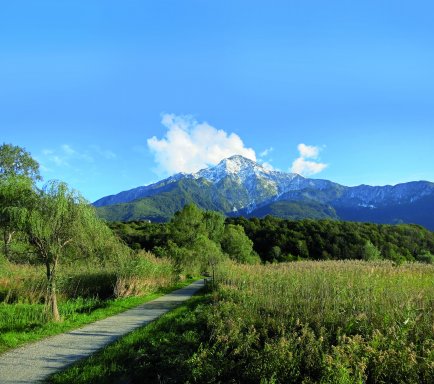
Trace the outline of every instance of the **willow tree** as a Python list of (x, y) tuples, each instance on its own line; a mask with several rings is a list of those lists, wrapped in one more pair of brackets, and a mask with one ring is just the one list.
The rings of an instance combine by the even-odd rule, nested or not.
[(26, 233), (38, 256), (45, 266), (47, 283), (46, 305), (54, 321), (60, 320), (57, 302), (56, 282), (58, 267), (61, 260), (68, 255), (73, 254), (84, 256), (92, 253), (98, 245), (98, 240), (107, 233), (108, 228), (97, 218), (94, 210), (79, 193), (71, 189), (63, 182), (51, 181), (41, 190), (33, 207), (23, 225), (23, 229)]
[(9, 175), (6, 177), (0, 177), (0, 227), (3, 237), (3, 251), (7, 259), (9, 259), (9, 248), (14, 234), (18, 231), (35, 199), (36, 193), (32, 182), (29, 178), (21, 176)]
[(35, 183), (42, 179), (39, 173), (39, 165), (37, 161), (33, 159), (28, 151), (21, 147), (3, 143), (0, 147), (0, 226), (3, 236), (4, 247), (3, 250), (6, 258), (9, 258), (9, 249), (13, 236), (18, 229), (16, 224), (19, 222), (28, 207), (35, 189)]

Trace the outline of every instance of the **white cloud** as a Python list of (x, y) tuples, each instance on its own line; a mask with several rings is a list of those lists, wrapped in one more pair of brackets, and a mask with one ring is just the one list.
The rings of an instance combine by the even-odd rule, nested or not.
[(50, 170), (50, 166), (63, 167), (72, 168), (73, 164), (77, 164), (77, 162), (94, 163), (97, 156), (108, 160), (116, 158), (116, 154), (108, 150), (101, 149), (99, 146), (91, 146), (87, 149), (83, 151), (78, 151), (68, 144), (63, 144), (57, 149), (44, 149), (40, 157), (41, 161), (40, 162), (42, 167), (47, 170)]
[(316, 161), (314, 161), (318, 159), (321, 148), (319, 147), (306, 145), (302, 143), (297, 146), (299, 151), (300, 155), (292, 164), (290, 171), (296, 173), (300, 174), (304, 176), (310, 176), (319, 173), (325, 169), (329, 165), (327, 164)]
[(302, 143), (297, 146), (300, 153), (300, 157), (307, 158), (311, 158), (315, 159), (318, 157), (319, 153), (319, 148), (314, 146), (312, 146), (306, 145)]
[(160, 174), (169, 175), (174, 173), (183, 172), (192, 173), (211, 165), (214, 165), (223, 159), (238, 154), (256, 161), (256, 155), (253, 149), (245, 147), (243, 142), (237, 134), (233, 133), (228, 134), (227, 132), (215, 128), (205, 122), (199, 123), (191, 116), (179, 116), (172, 114), (163, 114), (161, 123), (168, 129), (164, 138), (159, 139), (155, 136), (147, 140), (148, 147), (154, 154), (155, 160), (158, 165), (158, 169), (156, 171)]
[(291, 169), (292, 172), (300, 174), (304, 176), (310, 176), (318, 173), (324, 170), (327, 166), (327, 164), (314, 162), (315, 161), (309, 161), (302, 157), (298, 157), (293, 163)]
[(271, 164), (272, 160), (269, 156), (274, 150), (274, 148), (272, 147), (268, 147), (270, 148), (267, 148), (261, 152), (260, 151), (258, 162), (265, 168), (271, 171), (276, 170)]
[(274, 151), (274, 148), (272, 147), (270, 147), (261, 152), (259, 156), (262, 158), (268, 156), (270, 153)]

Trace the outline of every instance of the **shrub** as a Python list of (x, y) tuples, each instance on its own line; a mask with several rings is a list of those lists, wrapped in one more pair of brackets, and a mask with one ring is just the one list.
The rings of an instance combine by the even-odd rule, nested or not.
[(434, 264), (434, 255), (432, 254), (428, 251), (425, 251), (422, 253), (415, 257), (417, 261), (429, 264)]

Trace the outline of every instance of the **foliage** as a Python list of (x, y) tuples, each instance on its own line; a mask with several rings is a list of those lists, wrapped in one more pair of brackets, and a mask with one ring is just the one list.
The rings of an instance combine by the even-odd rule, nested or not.
[(31, 157), (30, 153), (21, 147), (3, 143), (0, 147), (0, 179), (6, 178), (12, 176), (22, 176), (33, 181), (37, 181), (42, 179), (39, 173), (39, 163)]
[(222, 263), (226, 258), (221, 249), (220, 244), (217, 243), (209, 239), (205, 236), (201, 236), (195, 244), (194, 249), (196, 255), (196, 259), (201, 260), (201, 270), (202, 274), (211, 274), (213, 283), (214, 282), (216, 270), (220, 263)]
[(260, 262), (258, 255), (254, 252), (253, 247), (253, 243), (246, 235), (242, 226), (238, 225), (229, 224), (225, 226), (223, 237), (221, 241), (222, 250), (230, 256), (234, 260), (240, 263), (254, 264)]
[(220, 243), (222, 238), (225, 227), (225, 219), (224, 215), (218, 212), (212, 211), (205, 211), (203, 214), (203, 218), (205, 226), (205, 230), (208, 238), (217, 244)]
[(156, 247), (163, 247), (167, 245), (170, 234), (168, 225), (163, 223), (153, 223), (146, 221), (132, 221), (130, 222), (106, 222), (110, 229), (111, 228), (114, 233), (133, 249), (137, 250), (141, 249), (152, 250)]
[(427, 251), (423, 251), (423, 252), (416, 256), (417, 261), (418, 261), (430, 264), (434, 264), (434, 256), (431, 252)]
[(3, 233), (3, 251), (6, 258), (10, 260), (12, 256), (10, 249), (14, 234), (15, 236), (24, 222), (25, 222), (27, 214), (34, 202), (36, 197), (36, 193), (30, 179), (24, 176), (8, 175), (9, 176), (0, 178), (0, 228)]
[(379, 260), (383, 257), (381, 257), (381, 253), (377, 248), (370, 240), (367, 240), (364, 245), (362, 249), (362, 259), (365, 260), (370, 261)]
[[(253, 249), (260, 257), (263, 262), (283, 262), (303, 259), (326, 260), (379, 258), (391, 260), (398, 264), (404, 261), (419, 261), (430, 262), (431, 258), (426, 254), (434, 254), (434, 233), (416, 225), (403, 224), (397, 225), (345, 222), (330, 220), (302, 220), (298, 221), (279, 219), (268, 215), (263, 219), (254, 218), (248, 219), (242, 217), (226, 219), (226, 223), (223, 230), (227, 233), (229, 225), (238, 225), (242, 227), (246, 235), (253, 243)], [(167, 247), (168, 242), (171, 237), (170, 224), (142, 222), (134, 222), (124, 223), (117, 222), (108, 224), (131, 248), (153, 250), (156, 246), (160, 249)], [(220, 243), (224, 252), (228, 253), (231, 258), (237, 258), (229, 252), (223, 232)], [(209, 237), (204, 220), (196, 229), (200, 233)], [(180, 236), (186, 236), (190, 229), (183, 227), (188, 231)], [(220, 231), (223, 226), (219, 225)]]
[(218, 213), (203, 211), (193, 204), (188, 204), (180, 211), (176, 213), (169, 225), (170, 240), (168, 242), (166, 247), (159, 248), (159, 253), (170, 257), (175, 263), (177, 270), (188, 275), (196, 275), (202, 273), (207, 273), (210, 268), (213, 272), (217, 264), (223, 260), (223, 256), (220, 245), (216, 240), (220, 238), (224, 227), (224, 220)]
[(434, 253), (434, 233), (416, 225), (403, 224), (397, 225), (345, 222), (330, 220), (303, 220), (297, 221), (280, 219), (270, 216), (261, 219), (229, 218), (226, 223), (241, 225), (249, 238), (253, 241), (255, 250), (264, 262), (287, 261), (295, 259), (312, 259), (316, 260), (333, 259), (347, 259), (382, 258), (392, 260), (398, 263), (418, 260), (424, 252)]
[(41, 180), (38, 162), (31, 157), (30, 153), (23, 148), (4, 143), (0, 148), (0, 230), (2, 231), (3, 249), (4, 257), (10, 260), (16, 255), (14, 251), (18, 250), (22, 253), (26, 251), (25, 247), (18, 247), (18, 249), (12, 249), (15, 238), (22, 235), (19, 230), (28, 210), (33, 203), (35, 198), (35, 182)]
[(30, 243), (34, 246), (39, 257), (46, 267), (47, 285), (47, 305), (50, 309), (52, 315), (55, 321), (60, 320), (57, 303), (56, 290), (57, 267), (60, 259), (67, 252), (74, 247), (81, 247), (87, 231), (92, 229), (91, 226), (87, 226), (87, 218), (91, 216), (88, 214), (86, 206), (79, 196), (67, 188), (66, 184), (53, 182), (47, 185), (46, 189), (41, 192), (32, 208), (25, 219), (20, 226), (28, 236)]
[(170, 239), (180, 247), (189, 246), (195, 243), (199, 237), (206, 234), (206, 228), (204, 218), (204, 212), (195, 205), (193, 204), (188, 204), (180, 211), (176, 212), (170, 223)]

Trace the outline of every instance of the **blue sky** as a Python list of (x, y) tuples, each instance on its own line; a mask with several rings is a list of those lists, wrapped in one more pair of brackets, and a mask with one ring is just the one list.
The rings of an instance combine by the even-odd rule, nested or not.
[(90, 200), (155, 181), (179, 170), (191, 171), (202, 165), (215, 163), (218, 157), (239, 152), (282, 171), (297, 170), (312, 177), (329, 179), (345, 185), (371, 184), (382, 185), (417, 180), (434, 180), (434, 4), (430, 1), (290, 1), (161, 0), (157, 1), (24, 1), (2, 2), (0, 9), (0, 141), (25, 147), (41, 163), (44, 180), (59, 179), (66, 181)]

